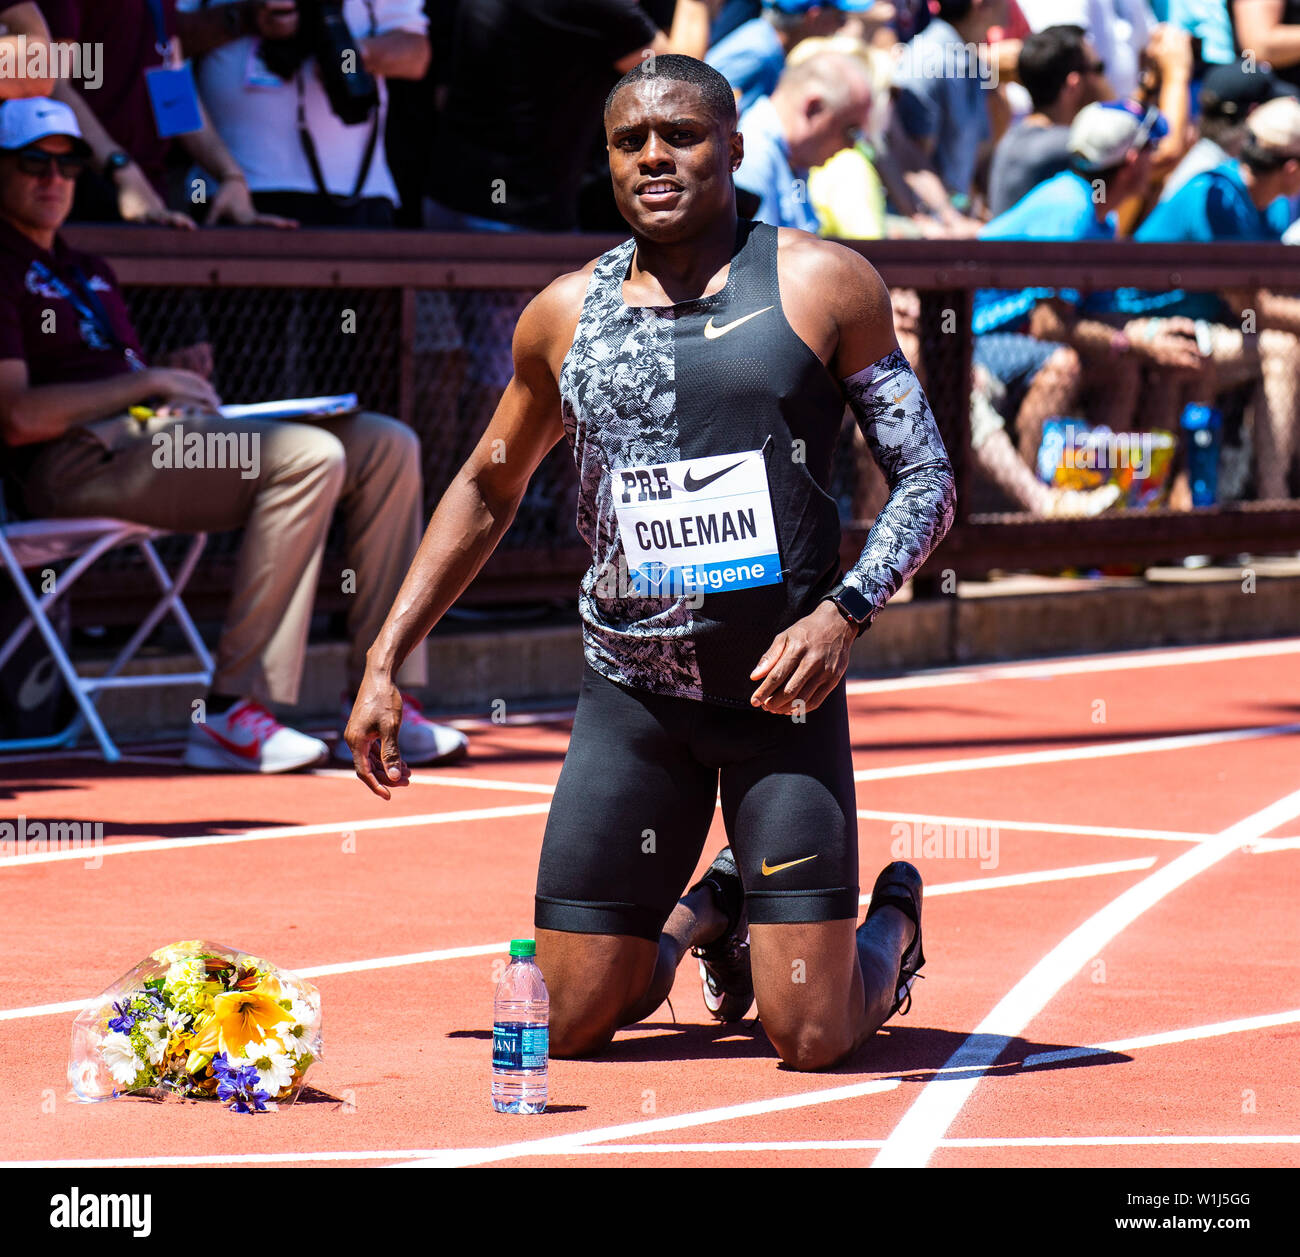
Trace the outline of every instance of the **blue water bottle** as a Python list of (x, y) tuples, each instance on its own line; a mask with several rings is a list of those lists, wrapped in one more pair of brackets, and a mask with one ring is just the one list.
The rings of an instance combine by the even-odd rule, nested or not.
[(535, 940), (517, 938), (510, 943), (511, 960), (496, 989), (494, 1015), (492, 1070), (492, 1100), (495, 1111), (506, 1113), (536, 1114), (545, 1111), (548, 1095), (549, 1016), (549, 995), (541, 972), (535, 961)]
[(1198, 404), (1187, 404), (1181, 418), (1181, 428), (1187, 434), (1188, 452), (1188, 469), (1193, 505), (1197, 507), (1212, 506), (1217, 504), (1219, 460), (1222, 438), (1223, 414), (1218, 408)]

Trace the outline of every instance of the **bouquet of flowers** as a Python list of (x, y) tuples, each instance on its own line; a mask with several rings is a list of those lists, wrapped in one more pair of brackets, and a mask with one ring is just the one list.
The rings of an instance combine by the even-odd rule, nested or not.
[(238, 949), (197, 941), (176, 943), (155, 951), (85, 1008), (74, 1022), (69, 1067), (70, 1099), (91, 1102), (130, 1093), (214, 1097), (238, 1113), (276, 1109), (276, 1101), (296, 1101), (308, 1066), (322, 1054), (320, 997), (314, 985)]

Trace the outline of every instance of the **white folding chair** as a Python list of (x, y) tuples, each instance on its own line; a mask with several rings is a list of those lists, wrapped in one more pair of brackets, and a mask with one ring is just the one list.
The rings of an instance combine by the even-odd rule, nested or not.
[[(210, 685), (213, 662), (180, 597), (206, 544), (206, 533), (195, 533), (175, 576), (171, 577), (154, 549), (153, 542), (167, 533), (147, 526), (109, 518), (73, 518), (6, 522), (0, 513), (0, 563), (9, 574), (29, 612), (0, 648), (0, 668), (12, 656), (34, 626), (42, 636), (77, 703), (78, 713), (62, 731), (49, 736), (0, 740), (0, 752), (73, 746), (84, 724), (89, 726), (107, 762), (117, 762), (122, 756), (106, 729), (95, 705), (99, 694), (106, 689), (136, 689), (183, 684)], [(133, 544), (143, 556), (161, 591), (156, 603), (101, 678), (84, 678), (77, 672), (49, 619), (52, 606), (69, 592), (77, 580), (103, 553)], [(199, 662), (200, 670), (152, 676), (117, 676), (169, 611), (174, 616)], [(59, 574), (48, 592), (38, 595), (25, 573), (70, 560), (70, 565)]]

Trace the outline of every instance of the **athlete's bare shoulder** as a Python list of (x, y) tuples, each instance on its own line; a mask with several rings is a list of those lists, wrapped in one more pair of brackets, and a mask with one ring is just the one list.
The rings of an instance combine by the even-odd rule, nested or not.
[(887, 287), (871, 263), (855, 250), (800, 230), (783, 228), (778, 230), (778, 268), (783, 304), (796, 329), (801, 321), (810, 327), (824, 321), (832, 330), (836, 350), (828, 365), (841, 379), (883, 358), (897, 348), (894, 332), (892, 305)]
[(514, 353), (517, 370), (522, 357), (538, 362), (544, 361), (557, 379), (565, 356), (572, 344), (588, 284), (599, 259), (595, 258), (580, 269), (560, 275), (530, 301), (519, 318), (514, 337)]

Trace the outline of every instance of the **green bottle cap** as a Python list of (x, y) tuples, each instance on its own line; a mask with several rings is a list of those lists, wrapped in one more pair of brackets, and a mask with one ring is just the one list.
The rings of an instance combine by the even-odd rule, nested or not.
[(510, 944), (510, 956), (515, 957), (534, 957), (536, 950), (535, 941), (531, 939), (513, 939)]

